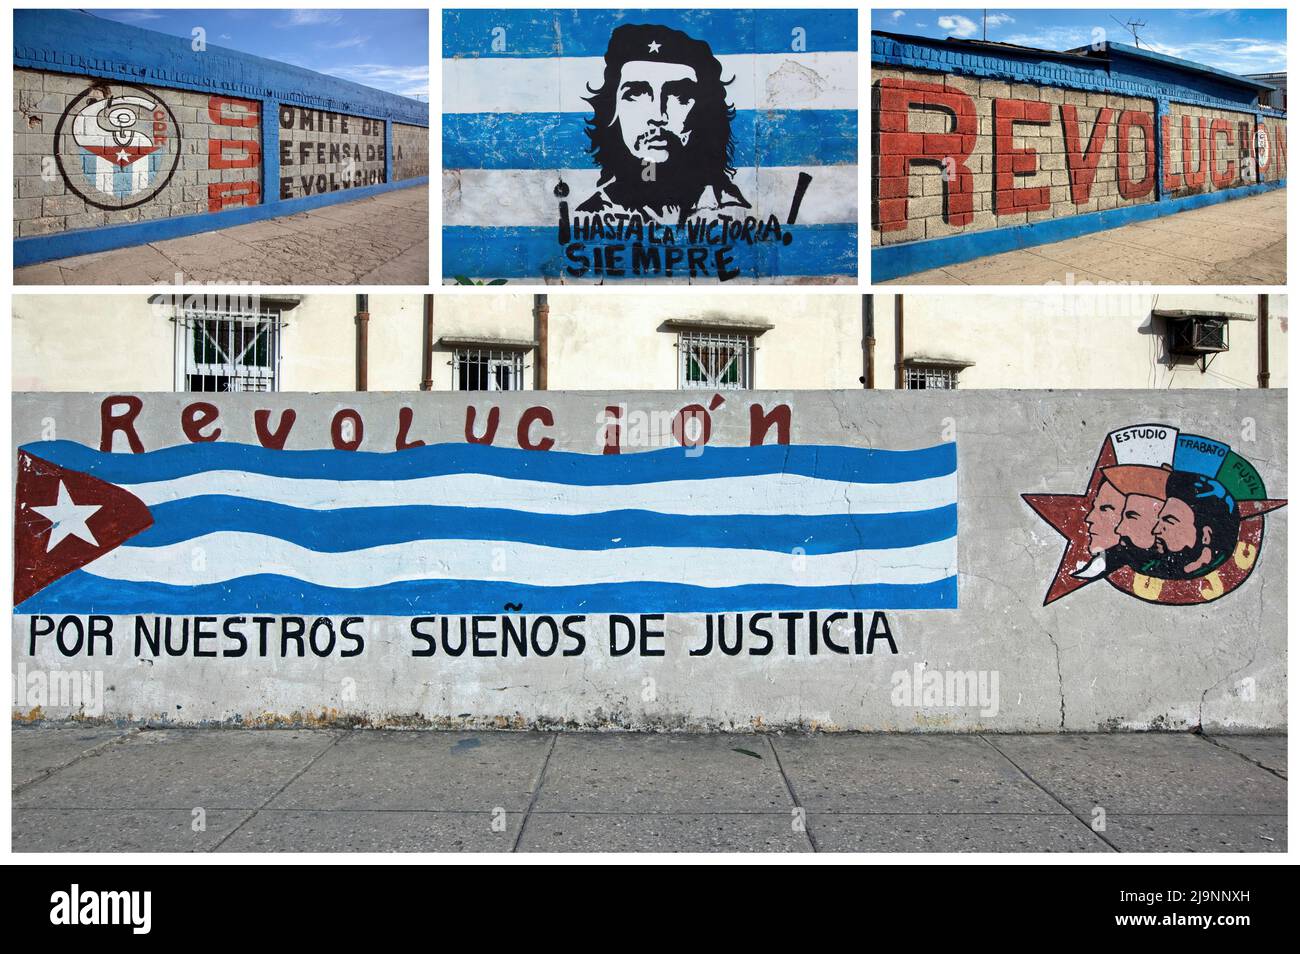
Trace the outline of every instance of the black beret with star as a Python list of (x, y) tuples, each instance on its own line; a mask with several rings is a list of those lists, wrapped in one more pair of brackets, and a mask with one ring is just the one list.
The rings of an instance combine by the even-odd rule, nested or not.
[(630, 61), (643, 61), (673, 63), (691, 66), (701, 81), (720, 79), (722, 68), (707, 42), (695, 39), (680, 31), (660, 25), (625, 24), (616, 28), (611, 35), (605, 59), (606, 67), (619, 68)]

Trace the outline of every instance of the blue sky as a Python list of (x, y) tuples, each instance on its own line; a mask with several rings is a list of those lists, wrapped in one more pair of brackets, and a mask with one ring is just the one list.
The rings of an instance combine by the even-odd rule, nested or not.
[[(1096, 9), (1052, 10), (989, 7), (988, 13), (988, 40), (1062, 51), (1091, 43), (1094, 28), (1104, 29), (1109, 40), (1132, 44), (1132, 36), (1120, 23), (1135, 19), (1147, 23), (1137, 31), (1143, 48), (1243, 74), (1286, 70), (1286, 22), (1284, 9)], [(983, 38), (982, 8), (896, 9), (884, 7), (873, 10), (872, 29), (937, 37)]]
[(205, 29), (209, 46), (221, 46), (303, 67), (395, 93), (429, 101), (428, 10), (256, 9), (203, 10), (127, 9), (120, 10), (99, 8), (86, 11), (104, 18), (189, 39), (195, 26)]

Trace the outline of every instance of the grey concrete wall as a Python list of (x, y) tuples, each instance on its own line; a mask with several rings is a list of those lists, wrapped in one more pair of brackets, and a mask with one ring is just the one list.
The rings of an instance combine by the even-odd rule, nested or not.
[[(671, 615), (661, 622), (663, 657), (610, 656), (606, 644), (609, 616), (586, 618), (587, 651), (573, 657), (414, 657), (409, 618), (365, 617), (365, 651), (354, 658), (214, 658), (133, 656), (131, 617), (114, 617), (114, 654), (65, 658), (47, 636), (29, 653), (32, 616), (15, 617), (13, 663), (24, 674), (78, 673), (103, 686), (103, 713), (80, 711), (119, 720), (252, 725), (320, 721), (368, 725), (451, 725), (717, 729), (721, 728), (925, 731), (1039, 731), (1160, 728), (1271, 729), (1286, 726), (1287, 507), (1266, 515), (1264, 541), (1241, 585), (1212, 601), (1180, 606), (1147, 602), (1101, 580), (1044, 606), (1044, 598), (1062, 560), (1064, 540), (1022, 500), (1021, 494), (1083, 494), (1108, 433), (1132, 424), (1160, 423), (1225, 442), (1257, 468), (1271, 498), (1286, 497), (1286, 392), (1218, 393), (1171, 391), (988, 391), (955, 393), (731, 392), (712, 414), (712, 444), (748, 444), (751, 403), (791, 405), (791, 442), (910, 450), (956, 439), (959, 477), (958, 609), (883, 611), (897, 651), (880, 641), (869, 654), (776, 650), (765, 656), (687, 655), (702, 640), (703, 616)], [(521, 409), (540, 403), (553, 412), (555, 449), (595, 453), (603, 443), (602, 408), (622, 403), (627, 415), (676, 412), (703, 395), (678, 392), (534, 393), (520, 394), (342, 394), (202, 395), (220, 408), (221, 441), (255, 442), (253, 410), (292, 408), (298, 413), (287, 449), (329, 447), (330, 419), (342, 408), (356, 408), (366, 423), (362, 450), (392, 450), (402, 406), (413, 409), (410, 435), (433, 443), (463, 441), (466, 406), (501, 408), (497, 443), (513, 446)], [(15, 444), (56, 439), (98, 446), (101, 394), (17, 394), (14, 399)], [(146, 450), (184, 442), (179, 414), (194, 395), (146, 395), (137, 426)], [(16, 705), (16, 718), (62, 718), (79, 715), (76, 706)], [(955, 695), (957, 685), (976, 687), (971, 699)]]
[(385, 182), (385, 122), (380, 120), (282, 104), (279, 109), (280, 139), (280, 199), (296, 198)]
[(424, 127), (393, 123), (393, 180), (397, 181), (429, 175), (429, 130)]
[[(14, 69), (15, 235), (21, 237), (221, 210), (260, 202), (261, 172), (261, 105), (256, 101), (144, 84), (139, 86), (59, 73)], [(135, 148), (146, 142), (155, 152), (136, 161), (130, 168), (140, 168), (141, 182), (131, 191), (113, 189), (112, 179), (86, 173), (87, 150), (77, 141), (76, 118), (112, 96), (132, 112)], [(92, 121), (82, 135), (90, 143), (106, 149), (113, 141)], [(155, 169), (145, 177), (144, 171), (152, 159)]]

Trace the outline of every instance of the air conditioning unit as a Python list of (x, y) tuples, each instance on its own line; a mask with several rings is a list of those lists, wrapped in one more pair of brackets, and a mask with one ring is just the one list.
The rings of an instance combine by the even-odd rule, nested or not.
[(1197, 316), (1168, 318), (1168, 339), (1169, 351), (1172, 355), (1192, 357), (1199, 357), (1228, 351), (1228, 320), (1224, 318), (1208, 318)]

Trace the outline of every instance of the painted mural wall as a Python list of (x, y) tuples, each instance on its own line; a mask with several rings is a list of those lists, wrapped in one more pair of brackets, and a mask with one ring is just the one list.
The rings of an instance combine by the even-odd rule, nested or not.
[(280, 198), (289, 199), (386, 182), (386, 133), (384, 120), (282, 104), (279, 109), (280, 143)]
[(241, 98), (146, 86), (50, 72), (15, 69), (15, 174), (14, 231), (17, 236), (37, 235), (259, 204), (261, 188), (261, 103)]
[[(1211, 75), (1161, 63), (1135, 63), (1121, 54), (1107, 70), (1087, 58), (945, 48), (942, 42), (878, 33), (873, 35), (872, 108), (874, 117), (872, 243), (877, 248), (1049, 221), (1285, 180), (1286, 169), (1285, 116), (1255, 105), (1250, 90)], [(877, 256), (882, 272), (893, 278), (896, 269)]]
[(95, 669), (108, 687), (97, 708), (42, 706), (24, 685), (16, 716), (258, 725), (321, 721), (348, 724), (1045, 731), (1198, 726), (1272, 728), (1285, 724), (1286, 583), (1285, 392), (1243, 392), (1230, 408), (1214, 395), (1174, 391), (925, 393), (706, 391), (477, 394), (20, 394), (15, 396), (15, 667), (38, 681)]
[[(14, 124), (15, 196), (13, 217), (16, 265), (205, 231), (341, 199), (346, 190), (384, 186), (391, 181), (419, 185), (427, 174), (428, 104), (284, 64), (217, 47), (192, 50), (190, 40), (144, 30), (69, 10), (20, 10), (15, 12)], [(389, 129), (401, 139), (403, 159), (396, 163), (390, 154)]]
[(393, 153), (392, 164), (394, 181), (426, 177), (429, 173), (429, 130), (424, 127), (398, 123), (393, 123)]
[(720, 282), (853, 280), (857, 258), (857, 19), (852, 10), (451, 10), (443, 12), (443, 109), (444, 277), (536, 279), (557, 283), (619, 280)]

